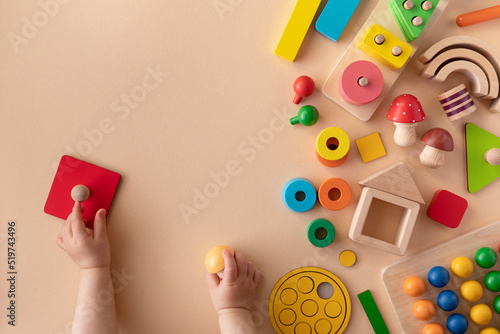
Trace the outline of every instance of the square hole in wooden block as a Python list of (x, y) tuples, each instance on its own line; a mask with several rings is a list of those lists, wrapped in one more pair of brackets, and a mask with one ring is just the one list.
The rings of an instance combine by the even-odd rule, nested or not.
[(420, 207), (418, 203), (375, 189), (367, 187), (363, 189), (359, 202), (352, 220), (349, 235), (352, 240), (381, 249), (385, 251), (399, 255), (403, 255), (406, 251), (418, 214)]

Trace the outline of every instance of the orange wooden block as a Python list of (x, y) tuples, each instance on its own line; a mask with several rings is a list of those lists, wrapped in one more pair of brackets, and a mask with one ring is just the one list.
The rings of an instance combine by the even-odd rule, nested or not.
[(319, 188), (318, 193), (318, 197), (320, 202), (322, 206), (329, 210), (333, 211), (337, 211), (342, 209), (346, 207), (349, 203), (351, 199), (351, 190), (348, 184), (343, 180), (339, 178), (329, 178), (322, 183)]

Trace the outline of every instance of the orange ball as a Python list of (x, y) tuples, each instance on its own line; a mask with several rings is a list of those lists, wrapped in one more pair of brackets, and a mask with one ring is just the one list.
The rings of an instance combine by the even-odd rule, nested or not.
[(435, 306), (428, 300), (423, 299), (416, 302), (413, 307), (413, 312), (416, 318), (422, 321), (428, 321), (434, 317), (435, 313)]
[(425, 283), (423, 279), (417, 276), (410, 276), (405, 280), (404, 285), (404, 289), (407, 294), (412, 297), (419, 297), (425, 292), (426, 288)]
[(443, 327), (440, 325), (436, 323), (428, 323), (423, 329), (423, 330), (422, 334), (443, 334), (445, 333)]

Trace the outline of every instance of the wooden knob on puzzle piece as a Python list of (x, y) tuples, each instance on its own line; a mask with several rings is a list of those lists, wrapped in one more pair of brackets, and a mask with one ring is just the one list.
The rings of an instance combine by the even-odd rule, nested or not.
[(77, 185), (74, 187), (73, 188), (71, 192), (71, 196), (74, 201), (82, 202), (86, 201), (89, 197), (90, 196), (90, 192), (89, 188), (85, 186), (80, 184), (81, 185)]
[(392, 55), (396, 56), (397, 57), (401, 55), (402, 53), (402, 48), (399, 46), (394, 46), (391, 51)]
[(494, 148), (489, 150), (485, 153), (485, 160), (490, 164), (494, 166), (496, 166), (500, 165), (500, 149), (498, 148)]
[(379, 34), (375, 36), (374, 40), (377, 45), (380, 45), (384, 43), (385, 42), (385, 38), (384, 35), (380, 34)]
[(403, 8), (407, 10), (411, 10), (414, 6), (414, 5), (413, 1), (409, 0), (408, 0), (403, 3)]
[(416, 27), (421, 26), (423, 24), (423, 20), (422, 17), (416, 16), (416, 17), (412, 19), (412, 24)]
[(424, 1), (421, 6), (424, 11), (428, 11), (432, 9), (433, 7), (433, 5), (431, 1)]

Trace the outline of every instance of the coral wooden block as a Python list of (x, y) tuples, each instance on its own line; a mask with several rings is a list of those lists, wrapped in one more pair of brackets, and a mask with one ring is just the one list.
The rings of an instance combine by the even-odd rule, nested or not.
[(437, 190), (428, 208), (427, 213), (428, 217), (442, 224), (451, 228), (455, 228), (459, 226), (468, 206), (467, 200), (457, 195), (446, 190)]

